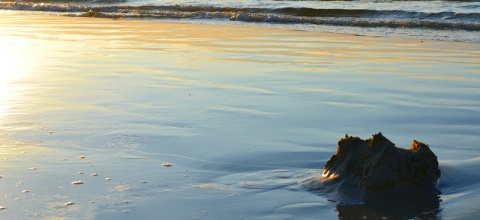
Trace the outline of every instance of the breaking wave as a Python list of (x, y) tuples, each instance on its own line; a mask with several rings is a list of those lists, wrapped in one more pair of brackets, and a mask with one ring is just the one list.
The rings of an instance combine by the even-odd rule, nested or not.
[[(238, 8), (201, 5), (147, 5), (141, 6), (125, 5), (91, 4), (87, 5), (46, 3), (29, 2), (0, 2), (0, 9), (9, 10), (34, 11), (57, 13), (68, 16), (111, 18), (137, 18), (160, 19), (212, 19), (248, 22), (255, 22), (289, 24), (306, 24), (340, 26), (367, 27), (412, 28), (422, 28), (440, 30), (451, 30), (480, 31), (480, 12), (464, 13), (448, 12), (424, 12), (396, 10), (354, 9), (331, 9), (298, 7), (271, 8), (251, 7)], [(96, 0), (97, 3), (119, 3), (125, 0)], [(84, 1), (91, 3), (93, 1)]]

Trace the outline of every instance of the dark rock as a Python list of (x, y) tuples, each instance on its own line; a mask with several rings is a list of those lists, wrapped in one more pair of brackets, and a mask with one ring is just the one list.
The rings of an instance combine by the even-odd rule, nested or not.
[(411, 199), (420, 198), (428, 200), (431, 199), (438, 199), (437, 181), (441, 174), (436, 156), (430, 149), (428, 145), (414, 140), (410, 148), (406, 149), (398, 148), (380, 133), (379, 133), (366, 140), (346, 135), (346, 137), (339, 140), (336, 154), (332, 155), (325, 165), (321, 184), (334, 186), (336, 192), (353, 196), (367, 202), (384, 199), (407, 198)]

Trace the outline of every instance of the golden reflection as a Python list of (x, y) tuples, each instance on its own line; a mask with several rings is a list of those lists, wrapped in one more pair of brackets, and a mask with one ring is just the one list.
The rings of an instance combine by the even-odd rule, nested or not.
[(24, 38), (9, 36), (0, 36), (0, 112), (0, 119), (4, 117), (9, 109), (13, 107), (11, 101), (16, 99), (22, 88), (22, 85), (18, 82), (31, 73), (29, 70), (34, 64), (32, 57), (33, 51), (29, 51), (28, 44)]
[(37, 145), (33, 145), (28, 143), (17, 141), (9, 139), (0, 139), (0, 146), (1, 150), (0, 153), (0, 158), (4, 160), (5, 161), (12, 161), (16, 159), (23, 161), (27, 160), (26, 159), (26, 158), (35, 157), (41, 154), (52, 151), (51, 149), (43, 147)]
[(30, 65), (31, 59), (30, 53), (34, 51), (29, 51), (28, 45), (22, 38), (5, 36), (0, 36), (0, 47), (2, 48), (0, 51), (0, 85), (19, 79), (23, 77), (28, 73), (27, 68)]
[(325, 179), (334, 179), (338, 177), (339, 175), (336, 173), (331, 173), (330, 171), (326, 170), (324, 170), (322, 176)]

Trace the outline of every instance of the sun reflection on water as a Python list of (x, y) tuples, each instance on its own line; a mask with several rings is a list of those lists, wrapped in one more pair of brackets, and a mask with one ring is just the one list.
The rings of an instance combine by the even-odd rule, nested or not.
[(7, 36), (0, 36), (0, 59), (0, 121), (3, 121), (8, 112), (13, 106), (13, 101), (17, 99), (22, 90), (25, 85), (18, 83), (32, 74), (32, 69), (35, 65), (34, 58), (34, 51), (29, 50), (28, 44), (25, 39), (19, 37)]

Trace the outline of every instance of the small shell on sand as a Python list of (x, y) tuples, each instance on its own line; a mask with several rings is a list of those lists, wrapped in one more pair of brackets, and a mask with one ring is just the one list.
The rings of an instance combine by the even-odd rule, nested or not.
[(5, 210), (6, 208), (4, 206), (0, 206), (0, 210)]
[(26, 193), (30, 192), (30, 190), (24, 190), (21, 192)]
[(76, 203), (72, 201), (68, 201), (70, 202), (67, 202), (63, 205), (68, 206), (73, 205)]
[(84, 174), (84, 172), (78, 172), (78, 174)]
[(37, 170), (37, 168), (35, 167), (31, 167), (28, 169), (33, 170)]
[(70, 184), (72, 184), (76, 185), (83, 184), (85, 183), (82, 181), (74, 181)]
[(92, 173), (91, 176), (98, 176), (100, 174), (94, 173)]
[(170, 167), (173, 165), (170, 163), (163, 163), (162, 166), (166, 167)]
[(83, 155), (81, 155), (80, 158), (83, 159), (86, 157)]
[(108, 181), (113, 180), (111, 178), (107, 178), (104, 180)]

